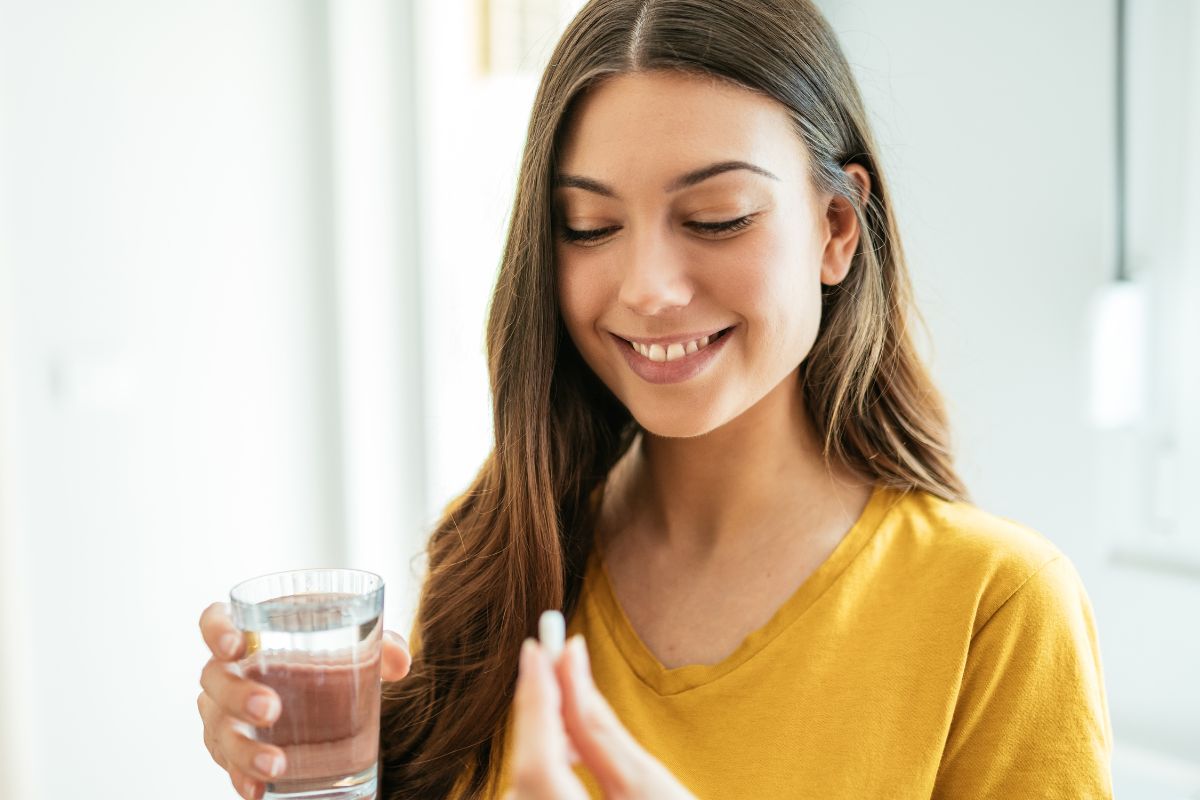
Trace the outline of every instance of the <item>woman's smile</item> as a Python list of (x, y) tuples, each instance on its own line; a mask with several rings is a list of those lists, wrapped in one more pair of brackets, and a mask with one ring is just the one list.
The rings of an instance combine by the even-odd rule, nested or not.
[(609, 335), (633, 372), (649, 383), (662, 384), (683, 382), (696, 376), (715, 360), (738, 326), (731, 326), (698, 338), (685, 340), (677, 338), (665, 344), (660, 341), (645, 342), (625, 339), (615, 334)]

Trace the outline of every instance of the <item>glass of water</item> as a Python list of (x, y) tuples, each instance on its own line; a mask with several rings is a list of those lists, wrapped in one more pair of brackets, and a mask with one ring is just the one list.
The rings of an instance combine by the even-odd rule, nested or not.
[(244, 676), (273, 688), (281, 699), (281, 714), (271, 726), (253, 728), (253, 739), (280, 747), (286, 755), (286, 771), (267, 785), (264, 800), (374, 800), (377, 788), (384, 584), (379, 575), (356, 570), (324, 568), (281, 572), (245, 580), (230, 591), (233, 620), (245, 637), (246, 653), (238, 664)]

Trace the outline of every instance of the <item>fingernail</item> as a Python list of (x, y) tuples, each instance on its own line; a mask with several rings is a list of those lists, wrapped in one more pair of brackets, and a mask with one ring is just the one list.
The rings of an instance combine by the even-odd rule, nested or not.
[(283, 765), (282, 757), (276, 754), (261, 753), (254, 757), (254, 763), (255, 767), (265, 774), (275, 778), (282, 771)]
[(239, 639), (237, 634), (230, 632), (222, 636), (219, 645), (223, 654), (228, 657), (233, 657), (237, 650)]
[(278, 704), (274, 697), (262, 694), (256, 694), (251, 696), (246, 705), (248, 712), (259, 719), (268, 722), (273, 721), (278, 712)]
[(252, 780), (247, 780), (243, 786), (243, 793), (246, 798), (254, 798), (256, 794), (256, 782)]

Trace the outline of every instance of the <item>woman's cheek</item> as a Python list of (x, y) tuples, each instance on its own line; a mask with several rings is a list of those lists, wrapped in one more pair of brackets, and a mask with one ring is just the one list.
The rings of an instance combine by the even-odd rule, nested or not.
[(559, 269), (559, 305), (567, 331), (586, 363), (595, 370), (603, 344), (597, 324), (602, 312), (602, 298), (601, 287), (581, 270), (573, 270), (568, 267)]

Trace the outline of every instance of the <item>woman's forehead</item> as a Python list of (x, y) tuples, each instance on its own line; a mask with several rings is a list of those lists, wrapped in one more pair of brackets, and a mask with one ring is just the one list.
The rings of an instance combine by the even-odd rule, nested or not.
[(589, 89), (576, 105), (564, 131), (557, 167), (560, 173), (585, 176), (599, 181), (674, 176), (704, 165), (726, 161), (741, 161), (759, 166), (785, 181), (805, 172), (806, 155), (802, 140), (795, 132), (789, 111), (775, 100), (726, 82), (674, 72), (659, 71), (619, 75)]

